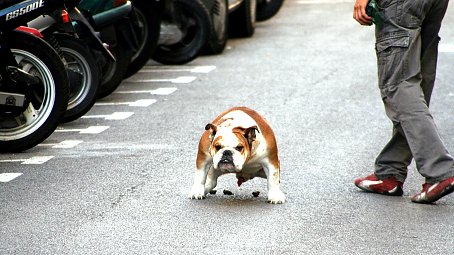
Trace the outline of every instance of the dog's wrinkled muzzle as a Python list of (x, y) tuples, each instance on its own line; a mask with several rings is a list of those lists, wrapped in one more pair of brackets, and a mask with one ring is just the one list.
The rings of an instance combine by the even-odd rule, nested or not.
[(233, 155), (232, 151), (228, 150), (224, 151), (220, 161), (218, 163), (218, 168), (221, 170), (230, 172), (234, 172), (236, 171), (235, 166), (233, 160)]

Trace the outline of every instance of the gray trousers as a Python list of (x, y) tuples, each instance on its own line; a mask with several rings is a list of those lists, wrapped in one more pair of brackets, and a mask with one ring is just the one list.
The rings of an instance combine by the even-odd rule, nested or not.
[(440, 137), (429, 109), (429, 104), (435, 80), (440, 26), (448, 5), (448, 0), (378, 0), (382, 24), (376, 25), (376, 48), (379, 86), (386, 113), (393, 123), (393, 134), (391, 139), (378, 156), (375, 163), (375, 173), (379, 180), (393, 176), (403, 183), (406, 178), (408, 166), (414, 158), (419, 173), (426, 178), (426, 182), (433, 183), (443, 180), (454, 175), (454, 160), (447, 150)]

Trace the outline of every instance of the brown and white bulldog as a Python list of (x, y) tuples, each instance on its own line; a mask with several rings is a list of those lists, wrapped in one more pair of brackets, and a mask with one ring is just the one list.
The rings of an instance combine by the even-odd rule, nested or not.
[(273, 131), (265, 119), (255, 111), (245, 107), (236, 107), (223, 112), (211, 123), (206, 125), (205, 130), (200, 140), (196, 162), (195, 180), (189, 195), (190, 199), (204, 199), (207, 194), (216, 187), (218, 177), (224, 174), (231, 173), (235, 173), (238, 180), (238, 185), (255, 177), (267, 178), (268, 190), (268, 202), (274, 204), (284, 203), (286, 198), (280, 187), (280, 165), (276, 140)]

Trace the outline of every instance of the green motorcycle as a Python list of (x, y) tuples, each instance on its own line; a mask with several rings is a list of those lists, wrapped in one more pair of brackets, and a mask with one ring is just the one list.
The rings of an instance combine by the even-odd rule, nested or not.
[(109, 61), (100, 64), (100, 68), (102, 76), (101, 81), (101, 85), (98, 91), (98, 99), (110, 95), (120, 84), (125, 76), (132, 57), (137, 50), (139, 46), (138, 38), (133, 28), (133, 24), (131, 14), (133, 9), (130, 1), (124, 0), (82, 0), (78, 6), (78, 8), (90, 22), (94, 30), (100, 33), (101, 40), (109, 45), (110, 52), (114, 55), (116, 61)]

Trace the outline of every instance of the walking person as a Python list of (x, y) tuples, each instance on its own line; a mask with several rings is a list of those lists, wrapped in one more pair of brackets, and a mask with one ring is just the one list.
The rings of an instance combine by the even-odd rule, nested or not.
[[(435, 79), (439, 38), (438, 34), (448, 5), (448, 0), (377, 0), (378, 12), (375, 29), (377, 62), (378, 68), (378, 83), (386, 113), (393, 124), (393, 133), (391, 139), (376, 158), (374, 173), (362, 178), (357, 178), (354, 182), (357, 187), (365, 191), (386, 195), (399, 196), (403, 194), (403, 184), (407, 176), (408, 167), (414, 158), (418, 172), (425, 178), (422, 191), (411, 198), (412, 203), (432, 203), (454, 191), (454, 160), (447, 150), (440, 137), (429, 109), (429, 105)], [(367, 0), (356, 0), (353, 15), (354, 19), (362, 25), (371, 25), (373, 19), (366, 14)]]

